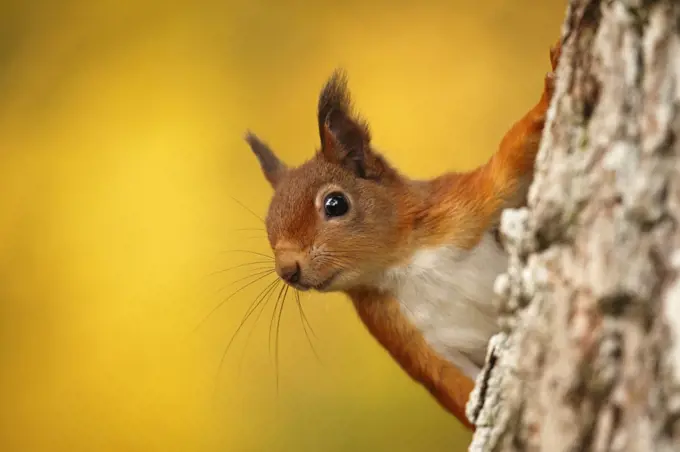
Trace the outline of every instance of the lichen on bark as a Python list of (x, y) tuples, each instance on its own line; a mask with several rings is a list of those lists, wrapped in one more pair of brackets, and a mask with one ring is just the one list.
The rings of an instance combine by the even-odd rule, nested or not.
[(500, 276), (495, 287), (501, 295), (504, 331), (491, 342), (487, 362), (468, 405), (468, 416), (477, 426), (470, 451), (625, 451), (680, 450), (680, 242), (680, 2), (672, 0), (570, 0), (562, 30), (563, 43), (554, 95), (536, 164), (536, 173), (525, 209), (504, 212), (501, 227), (510, 257), (508, 272)]

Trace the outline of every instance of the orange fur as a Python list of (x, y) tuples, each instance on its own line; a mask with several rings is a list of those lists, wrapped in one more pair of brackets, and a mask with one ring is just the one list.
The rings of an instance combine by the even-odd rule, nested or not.
[[(449, 286), (459, 289), (451, 313), (433, 321), (452, 318), (453, 335), (459, 327), (463, 333), (452, 341), (454, 348), (470, 340), (464, 331), (471, 323), (486, 339), (489, 328), (484, 316), (493, 316), (493, 303), (488, 297), (494, 270), (485, 267), (490, 259), (501, 264), (500, 251), (480, 244), (484, 235), (497, 225), (502, 209), (524, 204), (527, 190), (533, 176), (533, 167), (553, 89), (553, 74), (547, 74), (542, 96), (536, 105), (506, 133), (497, 151), (485, 165), (466, 173), (449, 173), (428, 181), (413, 181), (402, 175), (372, 148), (369, 126), (353, 114), (343, 74), (337, 71), (329, 80), (319, 99), (318, 118), (321, 148), (312, 159), (296, 168), (289, 168), (277, 159), (269, 147), (250, 133), (247, 139), (258, 159), (266, 178), (275, 189), (267, 217), (267, 233), (278, 265), (299, 267), (299, 280), (289, 283), (300, 290), (341, 291), (351, 298), (359, 316), (369, 331), (411, 377), (426, 387), (439, 403), (470, 429), (474, 428), (465, 416), (465, 405), (473, 386), (471, 378), (452, 362), (457, 355), (449, 354), (447, 359), (439, 353), (404, 311), (405, 300), (397, 297), (388, 275), (409, 278), (410, 266), (419, 255), (415, 271), (428, 272), (433, 282), (417, 273), (418, 283), (433, 291)], [(350, 207), (345, 214), (333, 219), (324, 210), (325, 197), (340, 191)], [(560, 54), (558, 46), (550, 50), (553, 71)], [(453, 269), (450, 279), (442, 281), (442, 270)], [(478, 365), (481, 342), (474, 351)], [(471, 302), (471, 311), (459, 305)], [(473, 281), (450, 281), (455, 277)], [(471, 296), (469, 290), (477, 290), (478, 294)], [(469, 264), (465, 272), (458, 269)], [(479, 310), (482, 317), (473, 318)], [(414, 299), (420, 301), (421, 292)]]
[[(503, 208), (520, 206), (524, 204), (527, 190), (533, 176), (533, 168), (543, 129), (546, 114), (552, 95), (554, 74), (550, 73), (546, 75), (544, 91), (538, 103), (523, 117), (513, 125), (503, 138), (497, 151), (486, 164), (468, 173), (448, 173), (433, 180), (431, 189), (427, 197), (430, 206), (426, 212), (434, 228), (427, 231), (427, 237), (432, 244), (453, 242), (466, 249), (474, 247), (478, 242), (482, 234), (498, 221)], [(551, 49), (551, 61), (554, 69), (559, 57), (559, 46)]]
[(404, 317), (396, 300), (387, 294), (365, 289), (349, 291), (351, 298), (359, 316), (371, 334), (388, 352), (408, 375), (426, 387), (439, 403), (469, 429), (475, 429), (465, 415), (465, 405), (474, 383), (460, 372), (460, 370), (432, 351), (418, 330)]
[[(538, 103), (507, 132), (500, 143), (499, 149), (486, 164), (468, 173), (450, 173), (433, 180), (425, 195), (421, 194), (410, 205), (420, 205), (427, 200), (426, 218), (416, 218), (422, 209), (404, 215), (404, 223), (430, 222), (433, 226), (424, 230), (423, 237), (429, 246), (444, 243), (454, 243), (468, 250), (478, 243), (482, 235), (498, 218), (502, 209), (512, 205), (512, 198), (519, 192), (525, 192), (533, 175), (533, 167), (552, 93), (552, 72), (546, 76), (545, 89)], [(410, 376), (424, 385), (441, 404), (469, 429), (475, 430), (465, 415), (465, 405), (475, 384), (456, 368), (433, 352), (422, 336), (403, 315), (396, 301), (387, 294), (365, 290), (348, 292), (360, 317), (371, 333)], [(551, 59), (554, 70), (559, 56), (559, 50), (552, 50)], [(520, 200), (516, 205), (522, 205), (524, 196), (519, 196)]]

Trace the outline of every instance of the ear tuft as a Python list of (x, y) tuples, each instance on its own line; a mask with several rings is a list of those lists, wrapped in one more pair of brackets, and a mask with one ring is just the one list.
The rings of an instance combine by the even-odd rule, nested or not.
[(338, 67), (331, 75), (324, 86), (320, 94), (318, 105), (318, 123), (320, 135), (323, 141), (324, 127), (330, 112), (335, 111), (340, 111), (348, 115), (350, 114), (352, 107), (351, 97), (347, 87), (348, 83), (347, 72), (343, 69)]
[(336, 118), (343, 117), (354, 123), (357, 129), (361, 129), (361, 133), (367, 141), (370, 141), (370, 131), (366, 122), (354, 114), (351, 96), (348, 87), (348, 79), (346, 71), (341, 68), (337, 68), (328, 79), (321, 92), (319, 99), (317, 116), (320, 137), (323, 144), (324, 138), (324, 129), (328, 124), (332, 130)]
[(370, 147), (371, 136), (368, 124), (353, 112), (351, 96), (347, 87), (347, 75), (343, 69), (336, 69), (329, 78), (321, 92), (318, 105), (318, 124), (321, 143), (321, 154), (326, 160), (343, 166), (362, 178), (371, 177), (371, 163), (374, 159)]
[(245, 135), (244, 140), (250, 145), (251, 149), (256, 156), (259, 162), (264, 175), (272, 187), (276, 186), (283, 175), (287, 170), (286, 165), (280, 161), (268, 145), (258, 138), (255, 134), (248, 130)]

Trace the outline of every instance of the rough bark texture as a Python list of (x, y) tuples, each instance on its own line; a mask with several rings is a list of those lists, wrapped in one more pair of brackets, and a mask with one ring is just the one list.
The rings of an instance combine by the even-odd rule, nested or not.
[(488, 362), (468, 405), (468, 415), (478, 427), (470, 451), (680, 451), (680, 190), (680, 0), (571, 0), (563, 28), (563, 53), (557, 72), (557, 86), (538, 158), (528, 208), (503, 213), (502, 228), (512, 260), (507, 273), (497, 280), (497, 291), (502, 294), (505, 330), (490, 343)]

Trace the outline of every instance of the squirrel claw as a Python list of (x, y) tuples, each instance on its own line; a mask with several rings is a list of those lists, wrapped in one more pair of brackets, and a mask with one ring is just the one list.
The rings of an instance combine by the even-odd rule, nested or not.
[(544, 97), (549, 100), (552, 96), (554, 91), (555, 81), (556, 76), (555, 73), (561, 54), (561, 43), (559, 40), (555, 45), (551, 46), (550, 51), (550, 58), (552, 71), (548, 72), (545, 77), (544, 84)]
[(561, 55), (561, 41), (559, 41), (553, 46), (551, 46), (550, 51), (550, 58), (552, 70), (555, 71), (557, 67), (558, 62)]

